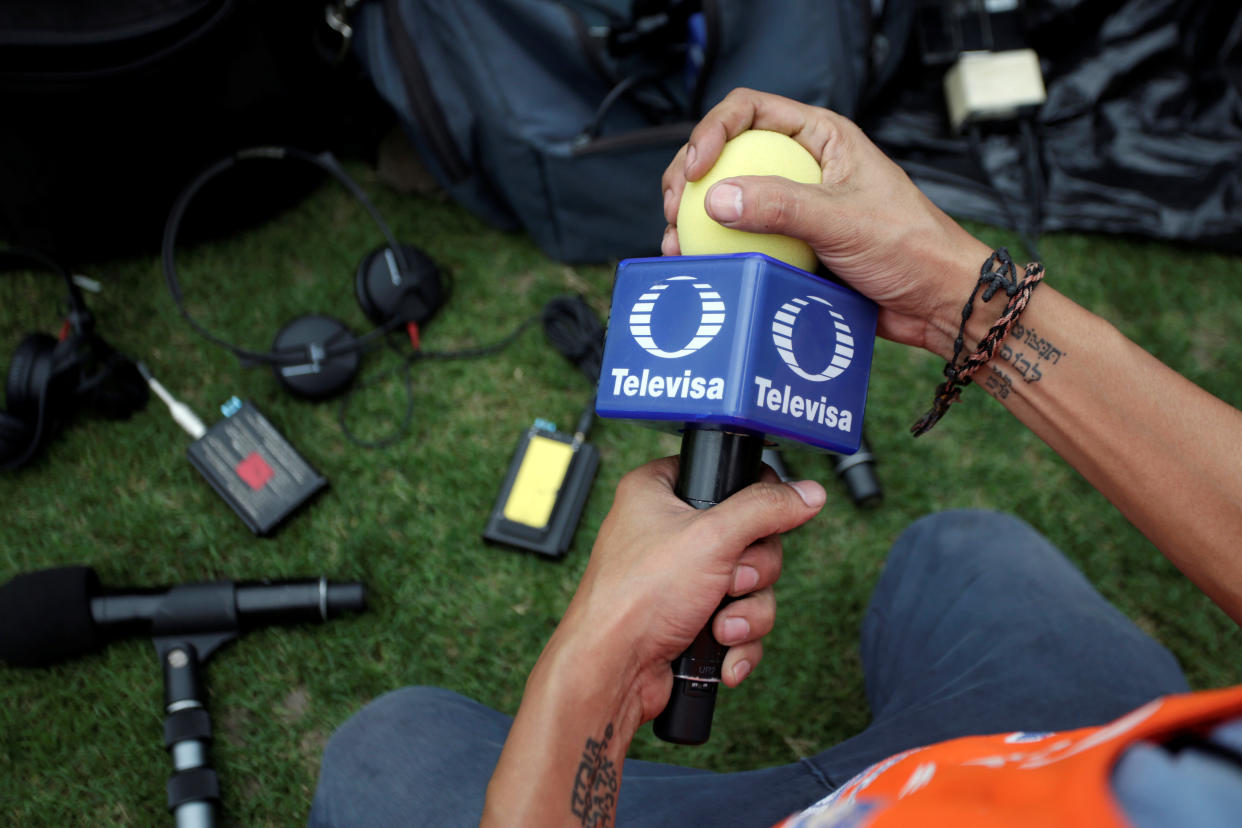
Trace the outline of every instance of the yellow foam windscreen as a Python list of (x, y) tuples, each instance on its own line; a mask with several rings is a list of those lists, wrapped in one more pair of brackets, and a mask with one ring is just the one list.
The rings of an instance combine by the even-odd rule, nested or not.
[(558, 493), (564, 480), (573, 456), (573, 449), (570, 444), (536, 435), (531, 437), (503, 511), (504, 518), (539, 530), (547, 526), (556, 503)]
[(745, 175), (766, 175), (779, 176), (803, 183), (818, 183), (821, 179), (820, 165), (810, 152), (789, 136), (769, 130), (750, 130), (740, 134), (726, 143), (719, 158), (707, 174), (697, 181), (688, 182), (682, 196), (677, 217), (678, 234), (682, 255), (697, 255), (760, 252), (807, 271), (813, 271), (819, 260), (806, 242), (783, 235), (746, 232), (725, 227), (707, 215), (704, 199), (711, 186), (722, 179)]

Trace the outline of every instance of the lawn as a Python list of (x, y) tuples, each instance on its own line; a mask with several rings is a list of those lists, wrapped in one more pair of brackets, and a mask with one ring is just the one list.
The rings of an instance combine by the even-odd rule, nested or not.
[[(592, 392), (585, 378), (532, 327), (501, 353), (473, 360), (419, 362), (412, 367), (413, 419), (409, 433), (386, 450), (359, 449), (342, 435), (337, 402), (306, 403), (282, 392), (268, 369), (246, 367), (196, 336), (175, 312), (154, 254), (82, 268), (103, 290), (87, 296), (105, 339), (144, 360), (162, 382), (210, 423), (231, 395), (251, 400), (329, 480), (330, 488), (271, 539), (253, 537), (186, 461), (186, 437), (157, 401), (127, 423), (78, 416), (30, 468), (0, 477), (0, 499), (9, 504), (0, 532), (0, 582), (21, 571), (74, 563), (92, 564), (109, 586), (144, 586), (206, 580), (316, 576), (363, 581), (371, 588), (369, 612), (321, 626), (259, 629), (219, 652), (206, 669), (226, 824), (291, 827), (305, 822), (323, 746), (334, 729), (372, 697), (409, 683), (445, 686), (513, 713), (527, 672), (570, 599), (620, 475), (648, 459), (677, 451), (676, 438), (626, 423), (599, 422), (591, 436), (603, 460), (574, 543), (565, 560), (553, 561), (484, 544), (479, 538), (517, 439), (537, 416), (571, 427)], [(955, 506), (1016, 511), (1059, 545), (1106, 597), (1176, 653), (1195, 688), (1242, 682), (1242, 635), (1083, 479), (976, 387), (932, 433), (915, 441), (907, 430), (929, 402), (942, 365), (932, 356), (880, 341), (875, 354), (866, 426), (886, 495), (882, 507), (863, 511), (851, 505), (823, 456), (796, 453), (786, 458), (796, 474), (823, 480), (831, 497), (821, 516), (787, 537), (778, 628), (769, 639), (763, 665), (741, 689), (723, 692), (710, 744), (692, 750), (658, 743), (646, 728), (630, 755), (728, 770), (792, 761), (855, 733), (868, 722), (856, 643), (862, 613), (888, 547), (904, 526), (925, 513)], [(172, 767), (162, 747), (161, 673), (150, 642), (132, 638), (71, 662), (41, 669), (0, 669), (0, 823), (31, 826), (165, 825), (164, 785)], [(1112, 321), (1164, 361), (1233, 405), (1242, 405), (1242, 263), (1238, 258), (1128, 238), (1059, 234), (1041, 239), (1050, 284)], [(353, 297), (353, 267), (378, 240), (369, 219), (339, 187), (326, 185), (273, 219), (228, 237), (182, 250), (179, 259), (189, 305), (205, 325), (246, 346), (264, 349), (283, 322), (304, 311), (331, 312), (360, 330), (368, 326)], [(613, 266), (567, 266), (547, 259), (524, 236), (491, 230), (451, 203), (387, 192), (365, 166), (352, 167), (401, 238), (422, 246), (455, 277), (453, 297), (424, 334), (425, 348), (446, 350), (496, 341), (556, 296), (580, 292), (606, 318)], [(364, 389), (352, 398), (346, 421), (357, 436), (378, 440), (399, 425), (406, 401), (398, 353), (380, 348), (363, 359)], [(25, 331), (57, 331), (61, 288), (44, 274), (18, 273), (0, 279), (0, 340), (11, 353)], [(1008, 232), (971, 225), (989, 243), (1019, 245)]]

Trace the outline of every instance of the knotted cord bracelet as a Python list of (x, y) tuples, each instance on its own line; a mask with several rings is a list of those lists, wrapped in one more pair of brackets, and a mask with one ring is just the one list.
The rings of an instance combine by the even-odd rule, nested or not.
[[(980, 277), (963, 308), (961, 325), (954, 344), (953, 356), (944, 368), (945, 381), (937, 387), (931, 408), (910, 429), (915, 438), (929, 431), (947, 411), (951, 404), (960, 400), (962, 390), (972, 382), (973, 374), (991, 359), (1029, 302), (1032, 292), (1044, 277), (1044, 266), (1036, 261), (1025, 265), (1023, 281), (1019, 282), (1016, 275), (1016, 268), (1007, 249), (1001, 246), (989, 257), (980, 269)], [(974, 302), (982, 288), (982, 302), (989, 301), (1002, 288), (1009, 299), (1004, 311), (980, 342), (975, 352), (958, 365), (964, 346), (965, 327), (974, 310)]]

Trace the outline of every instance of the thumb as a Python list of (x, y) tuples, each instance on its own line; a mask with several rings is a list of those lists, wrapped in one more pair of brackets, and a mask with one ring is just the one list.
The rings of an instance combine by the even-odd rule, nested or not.
[(711, 532), (720, 539), (725, 548), (742, 550), (758, 540), (794, 529), (812, 518), (820, 511), (826, 500), (826, 494), (822, 486), (815, 481), (806, 480), (795, 483), (760, 482), (748, 486), (700, 515), (701, 519), (712, 523)]
[(705, 208), (710, 217), (729, 229), (748, 232), (781, 234), (805, 241), (813, 246), (831, 220), (827, 207), (823, 185), (802, 183), (778, 176), (742, 176), (720, 180), (710, 188), (705, 199)]

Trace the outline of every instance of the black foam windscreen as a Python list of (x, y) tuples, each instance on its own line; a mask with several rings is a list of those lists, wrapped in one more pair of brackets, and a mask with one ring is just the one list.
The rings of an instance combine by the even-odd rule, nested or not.
[(98, 578), (92, 567), (70, 566), (20, 574), (0, 588), (0, 660), (18, 666), (41, 666), (88, 652), (100, 646), (103, 640), (93, 621), (90, 609), (90, 598), (99, 588)]

